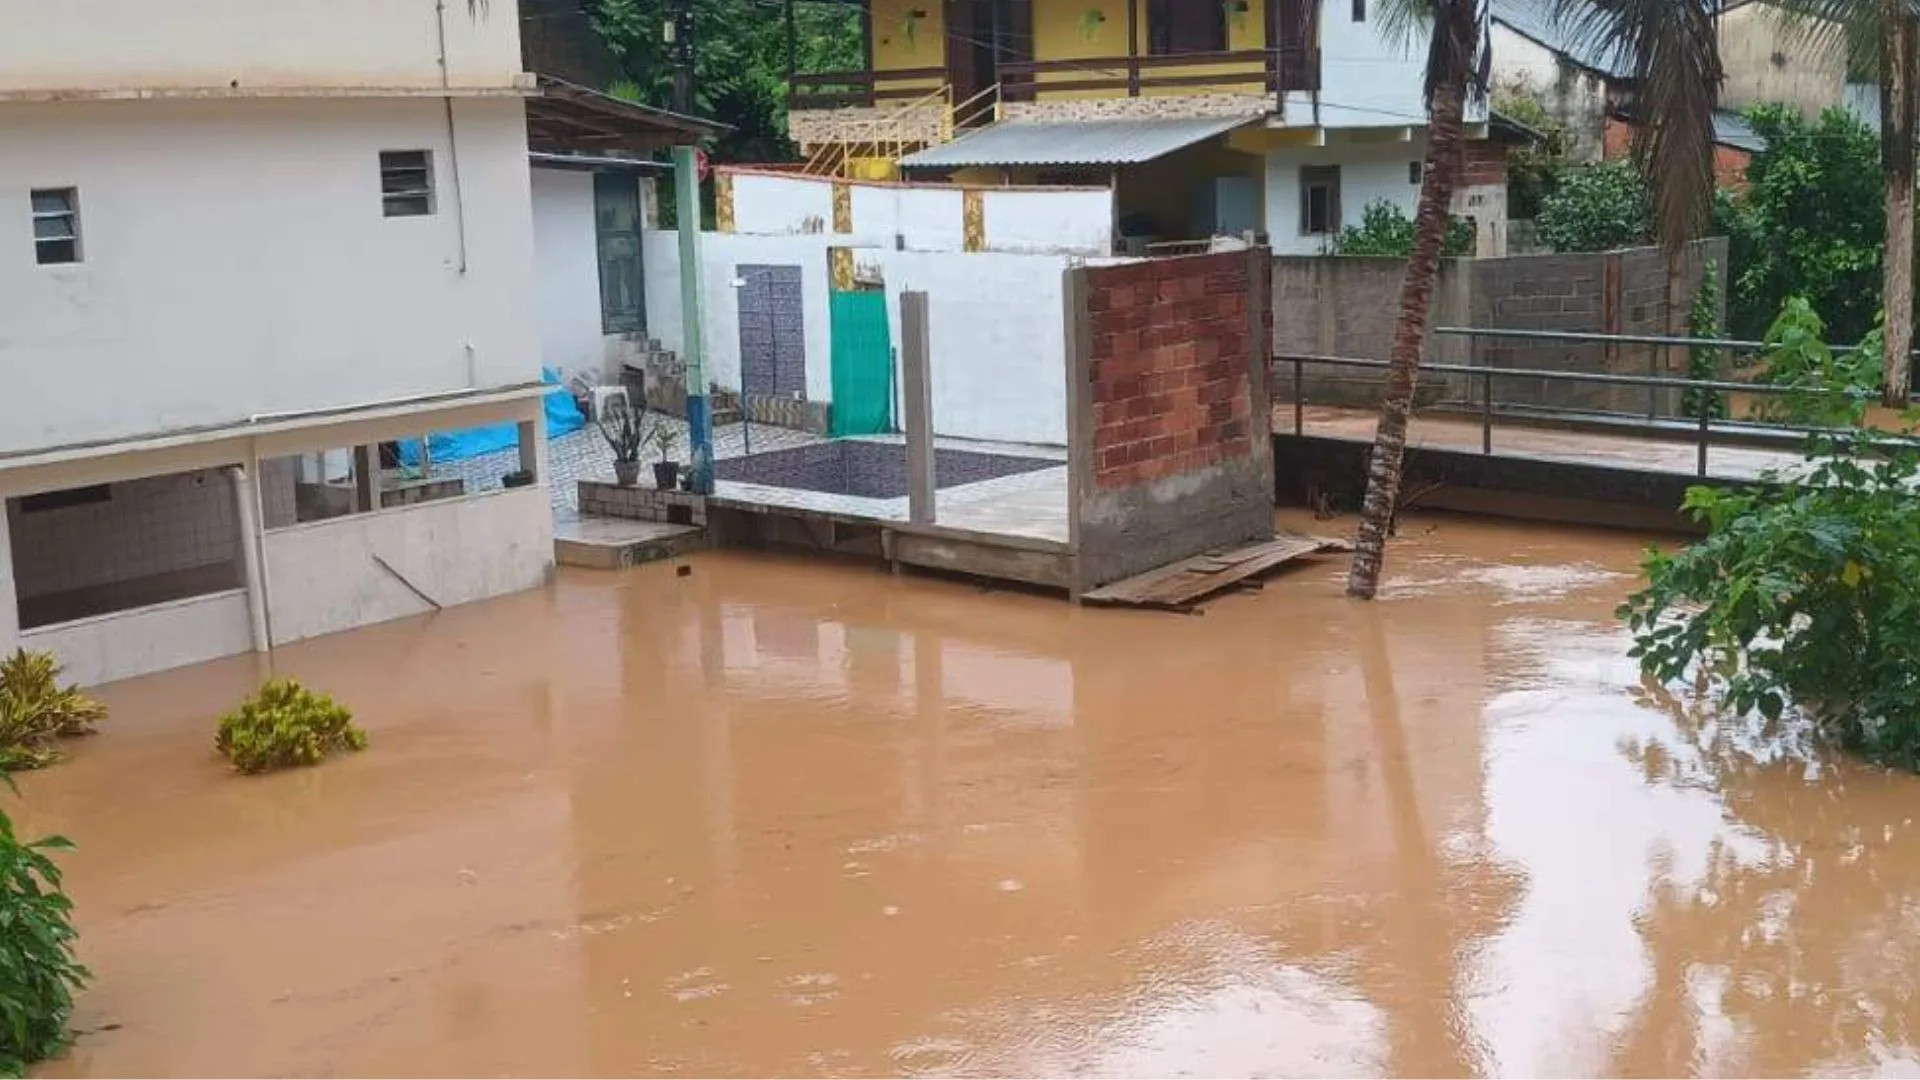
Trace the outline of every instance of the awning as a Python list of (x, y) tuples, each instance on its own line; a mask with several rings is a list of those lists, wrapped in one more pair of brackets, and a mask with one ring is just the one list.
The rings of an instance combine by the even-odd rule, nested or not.
[(901, 160), (901, 166), (908, 169), (1013, 166), (1112, 166), (1145, 163), (1260, 120), (1256, 115), (1192, 119), (1155, 119), (1054, 122), (1007, 121), (973, 132), (954, 141), (911, 154)]
[(537, 76), (537, 94), (526, 101), (529, 149), (539, 152), (603, 152), (613, 150), (649, 152), (678, 145), (686, 145), (730, 129), (718, 122), (630, 102), (547, 75)]

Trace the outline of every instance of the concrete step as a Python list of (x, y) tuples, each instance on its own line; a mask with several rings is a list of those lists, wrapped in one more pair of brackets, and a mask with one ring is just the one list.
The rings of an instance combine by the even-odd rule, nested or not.
[(597, 569), (619, 569), (683, 556), (706, 546), (706, 533), (702, 527), (605, 517), (584, 517), (577, 520), (555, 523), (555, 559), (560, 565)]

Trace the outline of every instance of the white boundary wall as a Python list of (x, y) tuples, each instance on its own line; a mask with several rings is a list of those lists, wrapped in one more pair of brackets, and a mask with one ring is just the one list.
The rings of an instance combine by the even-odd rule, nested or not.
[(848, 186), (852, 231), (833, 232), (833, 179), (732, 171), (734, 214), (732, 235), (764, 236), (827, 235), (838, 245), (924, 252), (962, 252), (965, 248), (965, 200), (969, 190), (981, 193), (985, 252), (1100, 256), (1110, 254), (1113, 223), (1113, 194), (1105, 188), (999, 188), (842, 181)]

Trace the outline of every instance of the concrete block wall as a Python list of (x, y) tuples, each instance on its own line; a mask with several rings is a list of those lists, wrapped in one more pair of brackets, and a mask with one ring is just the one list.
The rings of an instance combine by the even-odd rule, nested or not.
[[(1433, 300), (1431, 326), (1639, 335), (1666, 334), (1683, 325), (1706, 262), (1717, 263), (1723, 284), (1728, 274), (1725, 238), (1693, 241), (1683, 258), (1678, 281), (1670, 296), (1666, 259), (1656, 247), (1601, 253), (1527, 255), (1496, 259), (1443, 260)], [(1287, 257), (1273, 260), (1274, 352), (1382, 359), (1389, 356), (1405, 263), (1395, 258)], [(1430, 335), (1425, 355), (1428, 362), (1554, 371), (1679, 375), (1683, 351), (1668, 348)], [(1495, 401), (1541, 407), (1645, 412), (1651, 403), (1646, 389), (1508, 377), (1495, 382)], [(1312, 403), (1372, 406), (1377, 400), (1378, 376), (1324, 365), (1305, 365), (1305, 396)], [(1478, 378), (1428, 375), (1421, 380), (1422, 403), (1478, 403), (1480, 390)], [(1276, 396), (1291, 401), (1293, 366), (1281, 363), (1274, 371)], [(1664, 415), (1677, 415), (1678, 399), (1665, 393), (1653, 397), (1651, 406)]]
[(1255, 251), (1153, 260), (1075, 271), (1069, 290), (1074, 340), (1070, 345), (1071, 466), (1074, 473), (1078, 586), (1086, 590), (1219, 547), (1272, 535), (1273, 486), (1265, 343), (1271, 338), (1267, 251)]
[(24, 510), (20, 499), (7, 500), (6, 506), (18, 597), (25, 599), (130, 581), (185, 570), (235, 563), (239, 555), (237, 518), (232, 485), (219, 470), (201, 470), (108, 484), (108, 500), (45, 510)]

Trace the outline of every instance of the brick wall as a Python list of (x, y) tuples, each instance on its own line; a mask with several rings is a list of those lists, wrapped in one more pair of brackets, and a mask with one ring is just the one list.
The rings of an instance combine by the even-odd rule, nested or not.
[(1506, 144), (1494, 139), (1476, 139), (1466, 141), (1459, 186), (1464, 187), (1503, 184), (1507, 178)]
[(1156, 259), (1077, 271), (1069, 302), (1084, 305), (1069, 356), (1072, 385), (1070, 452), (1080, 504), (1076, 507), (1081, 587), (1090, 588), (1215, 548), (1270, 534), (1273, 488), (1265, 354), (1272, 333), (1268, 253), (1258, 250), (1170, 259)]
[(1238, 254), (1201, 260), (1160, 260), (1103, 270), (1092, 276), (1087, 305), (1092, 315), (1091, 384), (1096, 486), (1108, 489), (1151, 481), (1250, 454), (1251, 395), (1249, 385), (1248, 259)]

